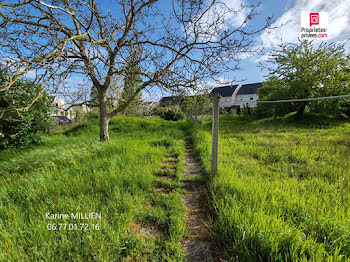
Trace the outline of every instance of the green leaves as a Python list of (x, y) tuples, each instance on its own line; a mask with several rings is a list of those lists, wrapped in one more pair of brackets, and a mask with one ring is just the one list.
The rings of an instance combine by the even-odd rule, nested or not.
[[(259, 89), (259, 100), (295, 99), (350, 94), (350, 63), (348, 58), (345, 53), (343, 45), (321, 43), (316, 47), (312, 42), (302, 41), (298, 45), (290, 44), (284, 44), (280, 46), (281, 49), (272, 53), (268, 62), (271, 66), (268, 68), (270, 72), (268, 80), (264, 84), (263, 88)], [(302, 109), (304, 103), (280, 103), (266, 105), (260, 104), (257, 109), (258, 114), (262, 116), (282, 115)], [(344, 103), (349, 105), (349, 99), (340, 99), (336, 100), (325, 100), (316, 102), (308, 103), (308, 108), (314, 112), (325, 112), (334, 115), (341, 114)]]
[[(40, 87), (30, 81), (25, 79), (21, 79), (14, 84), (14, 86), (9, 89), (0, 92), (0, 111), (4, 110), (4, 113), (0, 119), (0, 150), (11, 147), (20, 147), (32, 143), (38, 143), (42, 141), (39, 133), (46, 132), (50, 121), (49, 111), (50, 107), (50, 99), (45, 92), (42, 92), (40, 96), (28, 110), (17, 110), (30, 104), (40, 91)], [(0, 70), (0, 81), (3, 83), (7, 81), (7, 75), (4, 70)]]

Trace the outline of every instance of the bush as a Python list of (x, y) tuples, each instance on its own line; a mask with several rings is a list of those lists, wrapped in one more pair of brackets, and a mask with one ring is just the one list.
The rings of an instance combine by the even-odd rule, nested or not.
[[(15, 108), (21, 108), (27, 106), (37, 94), (39, 90), (39, 87), (31, 82), (26, 80), (20, 80), (11, 88), (1, 92), (0, 101), (0, 109), (6, 110), (0, 119), (0, 150), (11, 148), (24, 146), (33, 143), (41, 143), (41, 134), (47, 131), (51, 120), (49, 113), (50, 105), (50, 98), (43, 92), (39, 98), (27, 111), (16, 111)], [(1, 70), (0, 80), (2, 85), (6, 83), (6, 74)]]
[(166, 120), (176, 121), (180, 120), (184, 118), (184, 114), (178, 106), (170, 106), (168, 107), (163, 107), (165, 108), (159, 107), (157, 110), (157, 114), (162, 118)]
[(99, 114), (100, 116), (99, 109), (100, 108), (94, 107), (93, 107), (91, 111), (87, 112), (86, 115), (85, 114), (87, 120), (98, 119), (99, 119)]

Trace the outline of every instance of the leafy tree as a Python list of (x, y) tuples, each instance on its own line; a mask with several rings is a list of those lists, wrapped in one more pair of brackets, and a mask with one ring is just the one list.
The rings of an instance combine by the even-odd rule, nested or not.
[(208, 112), (210, 105), (210, 99), (208, 94), (204, 94), (202, 95), (198, 95), (187, 97), (185, 98), (183, 104), (182, 102), (182, 107), (186, 117), (194, 123), (195, 132), (197, 132), (198, 124), (198, 116), (201, 115), (208, 113)]
[[(122, 94), (122, 99), (121, 103), (124, 103), (130, 99), (136, 91), (141, 85), (142, 81), (141, 76), (141, 71), (140, 67), (139, 62), (136, 55), (133, 55), (133, 56), (130, 60), (125, 71), (124, 86)], [(141, 113), (141, 93), (138, 93), (131, 102), (130, 102), (128, 107), (124, 110), (124, 114), (129, 115), (140, 115)]]
[[(328, 44), (322, 43), (315, 48), (312, 42), (304, 41), (297, 44), (284, 44), (280, 46), (281, 50), (274, 52), (268, 61), (268, 63), (273, 66), (268, 68), (270, 72), (268, 79), (258, 91), (259, 96), (259, 100), (297, 99), (350, 94), (350, 80), (349, 67), (350, 69), (349, 57), (345, 54), (344, 45), (337, 45), (333, 43)], [(317, 102), (299, 102), (287, 103), (259, 104), (257, 108), (257, 113), (263, 116), (272, 115), (283, 115), (291, 112), (296, 111), (295, 120), (300, 119), (307, 105), (311, 111), (332, 113), (337, 114), (342, 112), (344, 107), (344, 103), (350, 100), (342, 99), (336, 100), (321, 100)]]
[[(105, 141), (109, 139), (108, 129), (111, 118), (124, 111), (145, 88), (159, 87), (171, 92), (192, 88), (194, 83), (200, 79), (215, 79), (223, 73), (239, 69), (240, 54), (256, 51), (253, 39), (255, 35), (270, 27), (275, 20), (269, 17), (257, 27), (254, 23), (261, 1), (232, 8), (223, 1), (212, 0), (208, 1), (193, 1), (183, 0), (169, 1), (171, 7), (165, 11), (161, 5), (162, 1), (150, 0), (111, 1), (107, 7), (105, 1), (88, 0), (84, 1), (78, 0), (51, 1), (33, 0), (2, 0), (0, 12), (1, 25), (0, 32), (0, 60), (9, 61), (15, 69), (8, 85), (0, 87), (0, 91), (14, 87), (13, 83), (29, 71), (35, 71), (37, 83), (49, 82), (56, 90), (57, 82), (75, 74), (81, 74), (97, 92), (100, 117), (100, 140)], [(128, 59), (136, 48), (139, 53), (142, 82), (129, 98), (111, 109), (108, 106), (107, 94), (114, 76), (127, 76)], [(240, 16), (239, 24), (232, 26), (231, 16)], [(76, 92), (75, 88), (69, 86), (65, 91)]]
[[(41, 134), (47, 131), (50, 123), (50, 117), (49, 113), (51, 104), (50, 98), (43, 91), (41, 94), (30, 107), (26, 108), (39, 92), (40, 86), (39, 86), (28, 80), (20, 79), (15, 83), (16, 88), (7, 89), (1, 93), (0, 102), (0, 112), (2, 116), (0, 119), (0, 150), (13, 147), (20, 147), (32, 143), (37, 143), (41, 142)], [(8, 76), (4, 70), (0, 70), (0, 82), (3, 84), (8, 81)]]
[[(270, 76), (266, 82), (264, 82), (262, 87), (258, 89), (259, 100), (272, 100), (288, 99), (293, 97), (292, 89), (288, 87), (286, 83), (281, 79), (276, 76)], [(279, 103), (273, 104), (268, 104), (258, 104), (256, 111), (259, 117), (276, 116), (281, 116), (286, 114), (295, 111), (299, 108), (297, 103)]]

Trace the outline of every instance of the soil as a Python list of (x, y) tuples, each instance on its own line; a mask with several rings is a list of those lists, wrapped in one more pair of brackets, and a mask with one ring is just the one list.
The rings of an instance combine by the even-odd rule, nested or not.
[[(182, 177), (184, 181), (181, 182), (181, 186), (186, 192), (183, 197), (183, 201), (186, 208), (186, 218), (189, 228), (189, 234), (183, 242), (182, 244), (185, 252), (188, 254), (186, 260), (188, 262), (210, 262), (223, 261), (218, 254), (217, 248), (212, 242), (210, 234), (210, 226), (211, 226), (208, 208), (208, 205), (206, 197), (205, 176), (199, 161), (197, 161), (189, 147), (187, 147), (185, 158), (184, 172)], [(195, 176), (203, 179), (191, 180)]]

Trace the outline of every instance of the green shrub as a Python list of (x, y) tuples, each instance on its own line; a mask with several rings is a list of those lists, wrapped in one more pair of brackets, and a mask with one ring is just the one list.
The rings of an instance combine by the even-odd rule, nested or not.
[(180, 120), (184, 118), (184, 114), (182, 110), (177, 106), (168, 106), (170, 107), (158, 108), (158, 115), (162, 118), (166, 120), (176, 121)]
[[(40, 87), (27, 80), (20, 80), (11, 88), (1, 92), (0, 103), (0, 109), (6, 110), (0, 119), (0, 150), (11, 148), (24, 146), (33, 143), (41, 143), (41, 134), (47, 131), (51, 120), (49, 115), (50, 101), (49, 97), (43, 92), (39, 98), (27, 111), (18, 111), (14, 110), (20, 108), (27, 106), (37, 94)], [(6, 83), (6, 74), (1, 70), (0, 76), (2, 85)]]
[(86, 119), (89, 120), (95, 119), (99, 119), (99, 108), (95, 107), (93, 108), (92, 109), (92, 110), (86, 113)]

